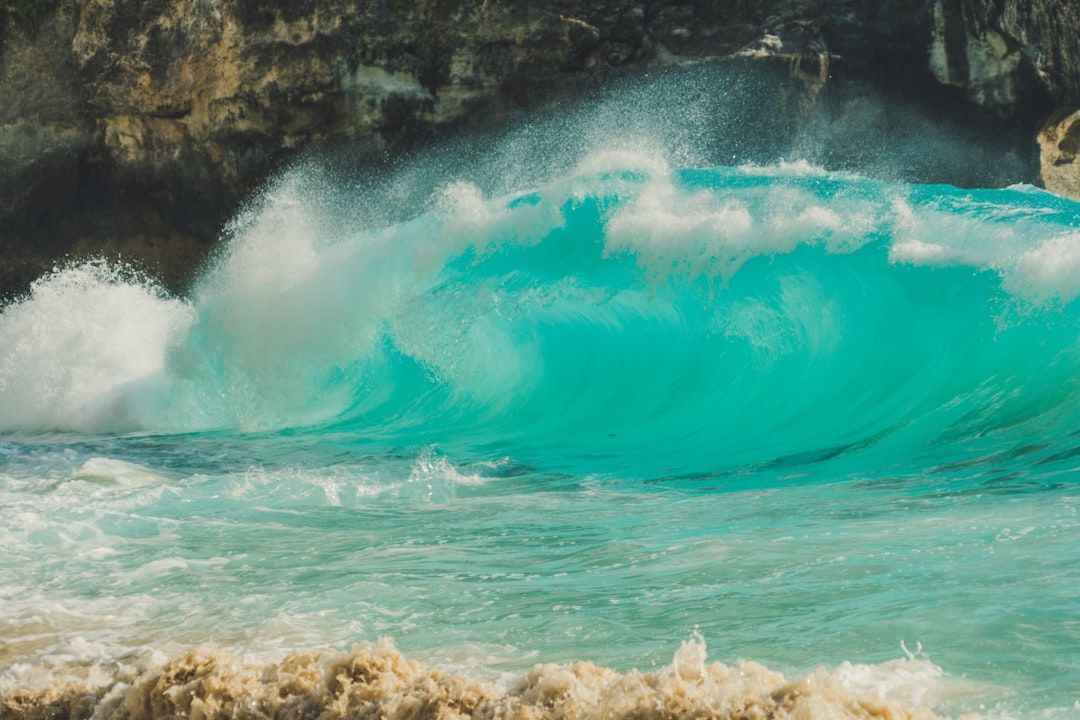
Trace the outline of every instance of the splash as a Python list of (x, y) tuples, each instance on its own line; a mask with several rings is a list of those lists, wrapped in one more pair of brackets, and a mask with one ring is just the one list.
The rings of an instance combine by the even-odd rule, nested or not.
[[(185, 717), (213, 720), (220, 718), (380, 718), (384, 720), (416, 720), (422, 718), (550, 720), (715, 718), (719, 720), (796, 720), (804, 718), (833, 718), (837, 720), (932, 720), (938, 716), (923, 707), (910, 707), (889, 694), (852, 686), (849, 670), (823, 671), (792, 681), (754, 662), (742, 662), (735, 666), (706, 662), (703, 640), (685, 642), (670, 665), (654, 673), (621, 673), (586, 662), (538, 665), (503, 691), (486, 682), (432, 668), (402, 655), (387, 638), (375, 644), (365, 643), (348, 652), (330, 651), (295, 653), (274, 664), (257, 664), (204, 648), (157, 664), (119, 663), (111, 671), (96, 666), (81, 680), (63, 676), (74, 668), (22, 669), (38, 686), (25, 683), (15, 688), (1, 686), (5, 716), (14, 720), (60, 714), (73, 720), (92, 717), (96, 720)], [(904, 667), (906, 674), (925, 673), (924, 667)]]
[(0, 429), (48, 429), (71, 430), (105, 427), (112, 429), (139, 429), (144, 427), (147, 408), (135, 406), (151, 402), (158, 389), (154, 382), (162, 377), (171, 344), (178, 340), (194, 320), (194, 311), (186, 302), (169, 298), (153, 282), (126, 268), (97, 261), (50, 273), (34, 283), (28, 299), (4, 308), (0, 318)]

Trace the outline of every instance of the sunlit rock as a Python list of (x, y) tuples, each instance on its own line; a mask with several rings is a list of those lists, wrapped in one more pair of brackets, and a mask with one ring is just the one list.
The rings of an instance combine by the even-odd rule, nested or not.
[(1052, 192), (1080, 200), (1080, 109), (1060, 111), (1051, 116), (1038, 135), (1041, 160), (1041, 177), (1045, 187)]

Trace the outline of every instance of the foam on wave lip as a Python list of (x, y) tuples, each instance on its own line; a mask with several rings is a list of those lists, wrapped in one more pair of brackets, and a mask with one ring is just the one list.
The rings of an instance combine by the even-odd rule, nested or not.
[(1073, 232), (1054, 236), (1041, 242), (1037, 247), (1027, 250), (1018, 258), (1013, 273), (1006, 283), (1010, 288), (1037, 301), (1056, 298), (1063, 303), (1069, 303), (1080, 294), (1080, 232)]
[(851, 682), (849, 667), (832, 673), (822, 670), (793, 681), (756, 663), (743, 661), (734, 666), (706, 662), (704, 642), (700, 638), (683, 643), (670, 665), (650, 674), (633, 670), (624, 674), (586, 662), (538, 665), (503, 689), (462, 674), (451, 674), (405, 657), (386, 638), (344, 651), (297, 652), (268, 665), (205, 648), (168, 659), (158, 655), (140, 659), (118, 658), (108, 664), (17, 667), (0, 676), (0, 692), (6, 717), (18, 720), (61, 714), (74, 720), (81, 718), (138, 720), (164, 717), (219, 718), (379, 718), (383, 720), (458, 719), (555, 720), (711, 718), (717, 720), (803, 720), (814, 717), (835, 720), (932, 720), (938, 716), (926, 706), (908, 704), (885, 687), (890, 673), (934, 684), (937, 680), (933, 666), (909, 658), (896, 667), (878, 669), (879, 681), (873, 689)]

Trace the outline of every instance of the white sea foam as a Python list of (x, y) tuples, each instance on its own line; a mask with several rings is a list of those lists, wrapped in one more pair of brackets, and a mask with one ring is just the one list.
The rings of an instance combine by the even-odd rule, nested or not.
[[(938, 267), (966, 266), (1000, 275), (1003, 289), (1025, 302), (1042, 304), (1052, 301), (1068, 304), (1080, 294), (1080, 234), (1061, 223), (1067, 219), (1059, 208), (1023, 205), (1018, 198), (982, 200), (971, 197), (944, 197), (938, 201), (919, 205), (896, 199), (892, 205), (894, 233), (889, 252), (889, 262), (915, 266)], [(1038, 200), (1041, 194), (1023, 190), (1023, 195)]]
[(185, 301), (166, 298), (157, 287), (126, 269), (99, 261), (55, 271), (35, 282), (28, 297), (0, 312), (0, 431), (24, 428), (90, 431), (105, 429), (138, 429), (160, 422), (161, 401), (156, 388), (163, 380), (168, 352), (194, 320), (192, 308)]
[(983, 263), (977, 256), (951, 248), (939, 243), (927, 242), (916, 239), (911, 239), (893, 243), (889, 251), (889, 261), (896, 263), (904, 263), (916, 266), (931, 266), (942, 267), (956, 265), (979, 265)]
[(1064, 303), (1070, 302), (1080, 294), (1080, 232), (1059, 234), (1041, 242), (1038, 246), (1025, 251), (1017, 259), (1006, 280), (1006, 286), (1018, 294), (1039, 301), (1057, 299)]
[(407, 492), (418, 493), (425, 501), (433, 503), (444, 502), (454, 497), (458, 487), (477, 487), (487, 483), (490, 479), (478, 473), (466, 471), (450, 462), (444, 457), (439, 456), (429, 448), (418, 457), (407, 481), (396, 492), (403, 495)]
[(665, 279), (672, 274), (685, 274), (692, 278), (703, 276), (730, 278), (747, 259), (770, 249), (779, 252), (791, 249), (775, 245), (765, 249), (753, 247), (755, 219), (744, 202), (733, 199), (719, 199), (710, 193), (699, 192), (687, 197), (666, 182), (654, 182), (640, 196), (616, 212), (607, 224), (605, 249), (608, 254), (632, 253), (646, 272), (655, 279)]
[(112, 458), (94, 457), (87, 460), (71, 474), (70, 480), (128, 487), (150, 486), (162, 484), (177, 478), (176, 474), (156, 470), (137, 464)]
[(858, 197), (838, 196), (826, 201), (798, 185), (787, 186), (782, 183), (757, 188), (688, 190), (678, 186), (668, 175), (651, 176), (634, 195), (612, 213), (605, 226), (605, 253), (610, 256), (625, 253), (632, 255), (652, 280), (664, 280), (673, 276), (730, 280), (750, 258), (787, 254), (802, 246), (823, 246), (829, 253), (851, 253), (866, 244), (883, 211), (879, 205)]

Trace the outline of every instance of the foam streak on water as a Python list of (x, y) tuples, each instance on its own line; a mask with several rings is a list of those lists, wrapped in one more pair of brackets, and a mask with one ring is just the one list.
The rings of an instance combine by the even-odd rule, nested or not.
[[(882, 182), (799, 164), (677, 169), (650, 151), (599, 152), (531, 189), (493, 195), (462, 179), (438, 187), (423, 212), (384, 223), (341, 223), (350, 195), (307, 167), (283, 175), (233, 223), (228, 244), (186, 298), (172, 298), (132, 272), (97, 262), (51, 273), (0, 317), (0, 699), (18, 717), (55, 702), (77, 716), (130, 717), (141, 713), (222, 716), (698, 717), (1068, 717), (1080, 699), (1080, 625), (1076, 462), (1080, 421), (1080, 206), (1026, 186), (990, 191)], [(698, 632), (720, 663), (707, 666)]]

